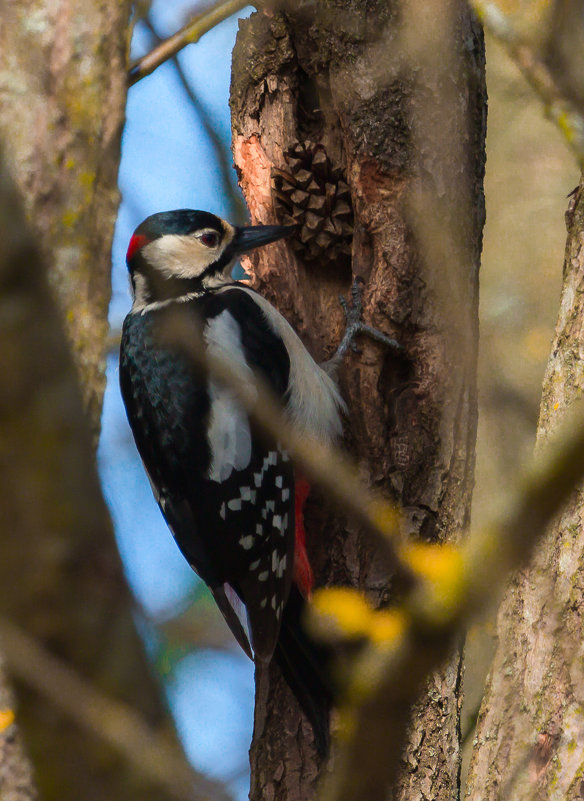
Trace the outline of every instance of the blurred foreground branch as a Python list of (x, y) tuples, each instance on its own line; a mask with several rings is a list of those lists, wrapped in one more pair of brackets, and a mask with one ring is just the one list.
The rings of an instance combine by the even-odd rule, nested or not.
[(392, 508), (371, 496), (358, 482), (354, 472), (341, 457), (295, 432), (261, 384), (251, 385), (234, 374), (232, 363), (216, 357), (210, 358), (176, 319), (167, 332), (206, 374), (230, 388), (258, 427), (286, 447), (297, 466), (324, 491), (332, 502), (354, 517), (371, 533), (385, 538), (387, 554), (405, 575), (416, 578), (402, 606), (397, 610), (399, 622), (393, 637), (380, 648), (378, 644), (367, 649), (354, 668), (353, 680), (361, 689), (357, 696), (366, 700), (356, 707), (335, 773), (325, 788), (325, 801), (351, 801), (356, 798), (383, 799), (396, 776), (412, 708), (428, 675), (443, 663), (471, 617), (483, 611), (499, 595), (510, 571), (527, 561), (548, 524), (584, 475), (584, 420), (581, 413), (565, 427), (565, 437), (549, 448), (533, 465), (516, 491), (508, 513), (484, 528), (471, 534), (463, 546), (400, 546), (398, 540), (387, 541), (387, 532), (395, 534), (396, 514)]
[(354, 668), (354, 684), (362, 688), (366, 680), (366, 699), (345, 722), (349, 734), (336, 761), (337, 770), (328, 778), (322, 798), (326, 801), (351, 801), (360, 796), (372, 801), (384, 798), (397, 773), (411, 709), (427, 676), (442, 664), (470, 619), (497, 601), (511, 570), (527, 563), (547, 527), (584, 476), (584, 418), (581, 407), (578, 415), (561, 428), (564, 436), (547, 449), (545, 456), (536, 460), (515, 493), (508, 513), (481, 530), (472, 533), (460, 548), (428, 546), (425, 557), (415, 550), (411, 566), (423, 580), (417, 582), (398, 613), (403, 624), (383, 647), (370, 646)]
[(575, 104), (565, 96), (549, 67), (517, 33), (510, 22), (496, 4), (488, 0), (470, 0), (470, 4), (487, 30), (500, 42), (544, 105), (547, 116), (558, 126), (577, 160), (580, 167), (584, 169), (584, 117)]
[(153, 730), (137, 712), (126, 705), (107, 697), (79, 676), (75, 671), (48, 652), (33, 638), (4, 618), (0, 618), (0, 637), (9, 670), (18, 679), (49, 700), (58, 709), (83, 729), (106, 741), (112, 747), (148, 781), (160, 786), (171, 796), (180, 801), (210, 799), (214, 801), (227, 801), (230, 797), (221, 785), (199, 774), (185, 762), (172, 741), (160, 731)]
[(229, 388), (243, 407), (254, 425), (287, 450), (293, 462), (311, 483), (322, 489), (335, 506), (353, 518), (370, 535), (375, 537), (382, 549), (382, 555), (386, 560), (388, 570), (396, 570), (403, 576), (409, 572), (401, 564), (396, 552), (399, 516), (397, 510), (383, 499), (372, 494), (360, 480), (356, 471), (340, 452), (336, 452), (305, 432), (300, 432), (290, 421), (262, 379), (257, 374), (253, 385), (235, 372), (233, 362), (215, 355), (209, 355), (198, 332), (178, 314), (170, 316), (165, 334), (175, 344), (182, 348), (200, 371)]
[(129, 86), (133, 85), (153, 72), (159, 66), (174, 56), (187, 45), (195, 43), (206, 33), (218, 24), (233, 14), (250, 4), (249, 0), (226, 0), (211, 6), (191, 20), (179, 31), (163, 41), (147, 54), (135, 62), (130, 68), (128, 75)]
[[(130, 10), (129, 0), (110, 0), (80, 4), (75, 0), (65, 0), (53, 5), (43, 0), (32, 0), (26, 3), (2, 2), (0, 34), (0, 73), (3, 77), (0, 98), (0, 139), (31, 224), (30, 236), (45, 258), (50, 287), (71, 348), (84, 404), (89, 415), (94, 447), (98, 438), (105, 385), (105, 343), (111, 287), (111, 246), (119, 199), (117, 184), (121, 135), (126, 101), (127, 29)], [(33, 18), (43, 22), (31, 24)]]
[[(584, 675), (582, 671), (582, 638), (584, 599), (584, 488), (581, 484), (568, 498), (525, 570), (518, 571), (509, 585), (497, 615), (496, 648), (478, 720), (466, 791), (466, 799), (530, 801), (535, 798), (577, 799), (581, 793), (584, 762), (582, 751), (582, 699), (584, 691)], [(566, 213), (568, 233), (563, 269), (563, 284), (555, 332), (544, 380), (537, 437), (537, 452), (542, 451), (559, 426), (576, 440), (580, 439), (579, 421), (571, 419), (575, 408), (581, 407), (584, 390), (582, 335), (584, 320), (584, 178)], [(534, 493), (524, 498), (526, 529), (538, 523), (540, 498)], [(582, 443), (575, 440), (573, 459), (580, 460)], [(554, 492), (550, 484), (546, 492)]]
[[(84, 415), (77, 378), (59, 316), (48, 289), (45, 266), (23, 214), (21, 200), (0, 159), (0, 233), (3, 245), (0, 255), (0, 367), (5, 379), (0, 394), (0, 528), (4, 533), (0, 563), (0, 615), (33, 637), (34, 641), (64, 663), (92, 687), (140, 714), (153, 730), (164, 731), (168, 742), (174, 742), (176, 764), (183, 760), (182, 776), (188, 768), (160, 687), (154, 677), (135, 624), (135, 605), (126, 583), (107, 510), (101, 492), (87, 420)], [(146, 784), (142, 775), (100, 737), (79, 737), (79, 727), (25, 683), (15, 682), (17, 721), (35, 769), (36, 781), (44, 801), (100, 801), (124, 797), (125, 801), (163, 801), (171, 796), (162, 788)], [(32, 660), (27, 667), (42, 681), (44, 673)], [(61, 692), (63, 704), (72, 700), (68, 692)]]

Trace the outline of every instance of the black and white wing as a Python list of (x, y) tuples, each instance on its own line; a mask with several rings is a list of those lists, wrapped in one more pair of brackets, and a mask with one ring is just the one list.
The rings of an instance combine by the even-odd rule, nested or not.
[[(121, 387), (134, 436), (162, 511), (184, 556), (211, 588), (221, 610), (238, 641), (249, 652), (246, 635), (238, 617), (234, 595), (246, 606), (253, 650), (260, 659), (270, 659), (276, 644), (283, 610), (290, 589), (294, 551), (294, 472), (286, 453), (274, 443), (267, 443), (253, 427), (229, 389), (213, 381), (203, 382), (185, 356), (160, 346), (156, 332), (166, 309), (147, 315), (130, 314), (125, 323), (120, 366)], [(204, 320), (203, 335), (209, 353), (227, 358), (242, 379), (251, 382), (256, 371), (266, 380), (276, 394), (284, 400), (288, 386), (289, 362), (286, 348), (248, 292), (235, 288), (175, 306), (184, 319), (198, 315)]]

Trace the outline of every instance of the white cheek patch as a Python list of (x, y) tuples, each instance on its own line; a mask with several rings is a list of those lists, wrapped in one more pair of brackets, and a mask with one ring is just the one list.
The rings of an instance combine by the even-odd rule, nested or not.
[(217, 248), (210, 248), (204, 245), (194, 236), (167, 234), (151, 242), (142, 249), (142, 253), (153, 268), (166, 278), (181, 278), (186, 279), (198, 277), (208, 266), (219, 259), (225, 247), (225, 242)]

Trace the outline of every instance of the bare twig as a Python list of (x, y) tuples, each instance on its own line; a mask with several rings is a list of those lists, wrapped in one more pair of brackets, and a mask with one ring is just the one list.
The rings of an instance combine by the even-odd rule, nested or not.
[(236, 652), (237, 645), (216, 605), (209, 595), (209, 600), (204, 599), (192, 602), (189, 606), (178, 614), (165, 620), (153, 622), (159, 634), (171, 649), (177, 646), (184, 648), (184, 644), (188, 643), (189, 653), (194, 650), (206, 649), (232, 653)]
[[(247, 212), (243, 201), (237, 194), (230, 180), (234, 172), (228, 152), (228, 148), (222, 142), (210, 119), (207, 111), (193, 90), (182, 67), (177, 54), (171, 58), (183, 89), (196, 113), (214, 150), (219, 168), (223, 185), (223, 193), (229, 202), (231, 222), (236, 223), (243, 223), (247, 218)], [(159, 44), (161, 40), (152, 22), (151, 18), (148, 16), (143, 21)]]
[(110, 328), (106, 342), (106, 351), (108, 355), (115, 354), (119, 353), (121, 338), (121, 329), (119, 328), (112, 329)]
[(159, 66), (171, 58), (188, 44), (196, 43), (202, 36), (218, 24), (233, 14), (250, 4), (249, 0), (226, 0), (210, 7), (195, 17), (179, 31), (163, 41), (150, 52), (135, 62), (131, 67), (128, 74), (129, 85), (133, 85), (142, 78), (150, 74)]
[(516, 64), (532, 88), (543, 103), (548, 117), (559, 127), (566, 141), (576, 157), (580, 167), (584, 169), (584, 118), (577, 108), (563, 93), (549, 68), (538, 56), (529, 45), (522, 40), (509, 21), (496, 4), (490, 0), (469, 0), (470, 4), (485, 27), (504, 47), (511, 58)]
[(508, 507), (509, 511), (497, 521), (472, 534), (462, 548), (465, 579), (464, 597), (465, 615), (473, 614), (485, 606), (485, 598), (490, 600), (496, 592), (502, 588), (507, 580), (506, 571), (520, 566), (529, 560), (535, 546), (547, 527), (584, 475), (584, 417), (582, 406), (578, 405), (578, 410), (566, 415), (559, 434), (547, 447), (542, 446), (533, 462), (531, 467), (517, 487)]
[(53, 702), (56, 708), (73, 720), (82, 728), (105, 741), (126, 759), (141, 775), (181, 801), (202, 801), (206, 799), (217, 801), (229, 801), (230, 796), (222, 785), (205, 777), (187, 766), (183, 758), (163, 733), (152, 730), (138, 713), (124, 704), (105, 696), (79, 676), (77, 672), (44, 649), (40, 643), (5, 618), (0, 618), (0, 637), (7, 666), (13, 675)]

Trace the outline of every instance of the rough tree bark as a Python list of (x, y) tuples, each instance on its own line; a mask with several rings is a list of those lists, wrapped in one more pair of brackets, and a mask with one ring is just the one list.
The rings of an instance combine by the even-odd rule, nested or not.
[[(109, 518), (100, 491), (88, 421), (94, 438), (99, 429), (110, 287), (110, 248), (118, 197), (116, 182), (126, 89), (126, 42), (130, 4), (109, 0), (90, 3), (5, 0), (0, 21), (0, 131), (33, 228), (26, 228), (15, 193), (2, 166), (0, 189), (1, 258), (0, 363), (3, 378), (0, 399), (0, 526), (3, 536), (0, 564), (0, 610), (101, 690), (130, 704), (153, 726), (165, 729), (174, 737), (174, 728), (135, 628), (133, 602), (125, 582)], [(81, 733), (46, 700), (17, 684), (17, 720), (26, 736), (44, 799), (161, 799), (161, 790), (150, 786), (105, 745)], [(1, 740), (0, 786), (4, 794), (15, 764), (5, 738)], [(38, 256), (38, 247), (44, 253), (58, 313), (47, 290), (45, 267)], [(62, 336), (65, 327), (74, 357)], [(81, 405), (80, 385), (84, 396), (86, 416)]]
[(102, 399), (105, 386), (104, 361), (110, 291), (110, 250), (119, 197), (117, 178), (121, 129), (124, 118), (126, 90), (126, 56), (130, 3), (107, 0), (81, 4), (68, 0), (54, 4), (43, 0), (3, 0), (0, 21), (0, 134), (11, 171), (20, 188), (28, 215), (49, 268), (50, 283), (59, 304), (79, 372), (84, 400), (95, 436), (98, 432)]
[[(584, 491), (581, 487), (572, 496), (564, 511), (539, 546), (530, 566), (512, 579), (499, 611), (497, 627), (498, 645), (490, 673), (475, 736), (475, 745), (469, 773), (466, 795), (473, 800), (511, 798), (515, 800), (544, 798), (571, 801), (582, 798), (584, 792), (582, 743), (584, 738), (584, 674), (582, 660), (582, 641), (584, 598)], [(554, 341), (544, 381), (537, 443), (544, 441), (584, 390), (582, 340), (584, 324), (584, 184), (582, 180), (566, 215), (568, 234), (564, 265), (564, 280)]]
[(31, 764), (23, 744), (21, 734), (14, 721), (13, 711), (14, 707), (14, 695), (11, 688), (3, 665), (0, 661), (0, 798), (4, 801), (30, 801), (36, 799), (38, 795)]
[[(366, 340), (360, 341), (361, 355), (350, 355), (342, 372), (341, 387), (349, 407), (345, 441), (365, 480), (402, 505), (406, 533), (432, 541), (450, 538), (467, 523), (472, 482), (476, 415), (475, 363), (477, 324), (478, 268), (484, 212), (482, 189), (486, 103), (482, 33), (464, 3), (354, 3), (339, 0), (330, 4), (292, 3), (284, 14), (257, 13), (241, 24), (233, 59), (231, 98), (234, 158), (253, 222), (276, 222), (270, 176), (272, 168), (291, 171), (284, 154), (299, 141), (323, 144), (333, 168), (340, 168), (349, 187), (355, 216), (351, 266), (321, 260), (306, 262), (281, 243), (254, 254), (246, 265), (256, 285), (296, 327), (316, 358), (324, 359), (332, 354), (343, 329), (338, 297), (349, 289), (352, 274), (364, 278), (364, 319), (399, 340), (407, 350), (402, 360)], [(313, 798), (319, 771), (310, 732), (274, 665), (268, 703), (258, 702), (251, 755), (252, 775), (251, 800)], [(415, 721), (396, 798), (452, 799), (458, 792), (458, 659), (433, 678), (414, 716)], [(359, 530), (312, 498), (307, 507), (308, 545), (319, 584), (346, 584), (362, 588), (377, 606), (389, 601), (391, 586), (387, 571)], [(364, 786), (364, 797), (372, 801), (381, 790)], [(436, 29), (445, 35), (437, 43)]]

